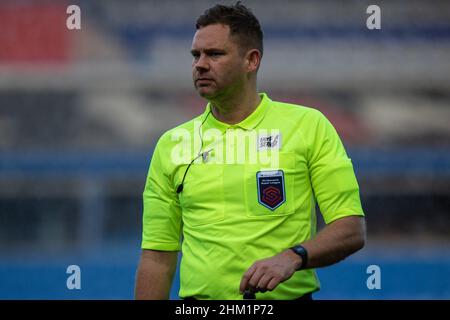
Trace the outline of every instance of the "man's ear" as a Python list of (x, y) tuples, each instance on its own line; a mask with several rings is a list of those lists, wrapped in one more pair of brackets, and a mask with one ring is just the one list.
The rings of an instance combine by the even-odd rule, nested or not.
[(261, 60), (261, 52), (257, 49), (252, 49), (248, 51), (247, 52), (245, 56), (245, 60), (247, 71), (250, 72), (257, 71), (259, 67)]

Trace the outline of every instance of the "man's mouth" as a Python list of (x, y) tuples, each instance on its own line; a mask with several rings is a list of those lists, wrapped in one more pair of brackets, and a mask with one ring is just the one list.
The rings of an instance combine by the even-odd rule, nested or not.
[(205, 82), (208, 81), (214, 81), (212, 79), (208, 78), (198, 78), (197, 77), (196, 82), (205, 81)]
[(205, 87), (210, 85), (213, 80), (209, 78), (197, 78), (195, 82), (196, 86), (201, 87), (205, 86)]

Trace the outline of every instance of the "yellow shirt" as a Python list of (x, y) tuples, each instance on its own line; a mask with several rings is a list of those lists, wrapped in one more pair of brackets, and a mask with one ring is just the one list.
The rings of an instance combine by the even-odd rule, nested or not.
[[(239, 290), (240, 280), (244, 273), (255, 261), (273, 256), (290, 247), (313, 237), (316, 231), (315, 205), (317, 201), (325, 222), (329, 223), (341, 217), (352, 215), (364, 215), (360, 200), (358, 184), (351, 163), (335, 130), (328, 120), (317, 110), (301, 106), (272, 101), (266, 94), (261, 94), (262, 101), (255, 111), (240, 123), (233, 125), (223, 123), (215, 119), (208, 104), (203, 114), (165, 133), (158, 142), (153, 155), (143, 196), (144, 203), (142, 248), (169, 251), (182, 250), (180, 273), (180, 297), (194, 296), (198, 299), (242, 299)], [(257, 299), (294, 299), (306, 293), (318, 290), (320, 286), (314, 269), (297, 271), (290, 279), (278, 285), (274, 291), (256, 294)], [(184, 177), (183, 190), (177, 194), (177, 189)]]

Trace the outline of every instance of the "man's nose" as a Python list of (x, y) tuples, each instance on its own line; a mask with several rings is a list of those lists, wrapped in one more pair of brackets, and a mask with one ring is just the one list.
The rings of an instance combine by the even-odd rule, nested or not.
[(194, 66), (196, 70), (200, 72), (201, 71), (205, 71), (209, 70), (209, 63), (204, 55), (201, 55), (198, 59), (198, 60), (194, 62)]

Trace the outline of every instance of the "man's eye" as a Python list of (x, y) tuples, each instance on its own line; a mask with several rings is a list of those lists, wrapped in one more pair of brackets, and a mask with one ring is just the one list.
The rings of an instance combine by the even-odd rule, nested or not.
[(214, 57), (217, 57), (222, 55), (222, 53), (220, 52), (212, 52), (210, 55)]

